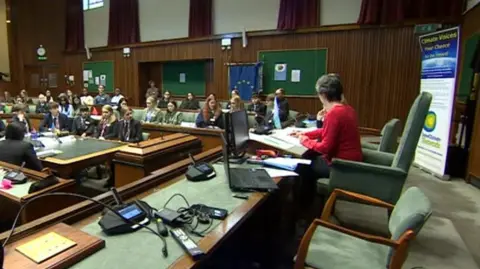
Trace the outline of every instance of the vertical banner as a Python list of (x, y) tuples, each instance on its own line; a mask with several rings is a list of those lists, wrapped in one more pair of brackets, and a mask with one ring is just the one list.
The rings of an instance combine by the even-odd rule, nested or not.
[(459, 28), (458, 27), (424, 35), (419, 38), (422, 53), (421, 74), (421, 82), (420, 91), (430, 92), (433, 98), (417, 147), (415, 157), (415, 163), (419, 166), (427, 170), (440, 177), (444, 177), (449, 143), (449, 138), (452, 112), (455, 95), (456, 75), (457, 71), (459, 43)]

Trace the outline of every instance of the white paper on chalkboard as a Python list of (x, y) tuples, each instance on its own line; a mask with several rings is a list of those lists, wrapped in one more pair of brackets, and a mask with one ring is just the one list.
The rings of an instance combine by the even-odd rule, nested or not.
[(186, 83), (186, 73), (180, 73), (179, 76), (179, 82), (182, 83)]
[(300, 82), (301, 78), (301, 70), (295, 69), (291, 71), (291, 82)]

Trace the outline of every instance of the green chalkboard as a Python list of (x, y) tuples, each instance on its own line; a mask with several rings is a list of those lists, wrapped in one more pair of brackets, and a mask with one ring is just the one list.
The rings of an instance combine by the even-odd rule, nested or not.
[(206, 88), (205, 71), (205, 67), (208, 61), (176, 61), (174, 62), (167, 62), (163, 64), (162, 85), (162, 89), (170, 91), (172, 95), (184, 96), (190, 92), (197, 96), (204, 96)]
[(464, 59), (463, 57), (462, 71), (460, 77), (460, 81), (459, 88), (457, 92), (457, 100), (462, 101), (467, 101), (471, 88), (473, 76), (474, 74), (472, 68), (470, 67), (475, 51), (477, 44), (480, 39), (480, 33), (477, 33), (466, 40), (465, 45), (463, 49)]
[[(83, 65), (84, 74), (83, 81), (84, 86), (91, 92), (96, 92), (98, 88), (97, 82), (105, 86), (105, 91), (110, 93), (114, 91), (114, 65), (113, 61), (98, 61), (96, 62), (84, 62)], [(90, 75), (86, 81), (85, 72), (91, 72), (91, 77)], [(95, 79), (98, 78), (98, 81)]]
[[(264, 93), (273, 93), (276, 89), (281, 88), (285, 89), (286, 95), (315, 95), (315, 83), (320, 76), (327, 73), (327, 49), (312, 49), (310, 50), (293, 50), (271, 51), (262, 51), (258, 53), (258, 61), (263, 62), (263, 85)], [(299, 81), (292, 80), (292, 71), (299, 73)], [(279, 71), (283, 63), (286, 71)]]

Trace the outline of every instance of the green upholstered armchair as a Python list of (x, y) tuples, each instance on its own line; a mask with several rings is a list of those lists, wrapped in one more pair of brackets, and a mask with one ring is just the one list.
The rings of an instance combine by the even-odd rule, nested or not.
[[(408, 256), (408, 244), (419, 232), (432, 213), (431, 203), (421, 190), (416, 187), (411, 187), (403, 194), (395, 206), (374, 198), (338, 189), (333, 191), (322, 213), (321, 219), (317, 219), (312, 223), (302, 239), (295, 261), (295, 269), (311, 268), (326, 269), (338, 268), (377, 269), (400, 269)], [(387, 238), (363, 233), (345, 228), (334, 224), (329, 221), (337, 196), (342, 196), (362, 202), (393, 210), (388, 226), (391, 237)]]
[[(432, 98), (432, 94), (423, 91), (415, 100), (410, 110), (403, 133), (396, 154), (392, 154), (373, 150), (363, 149), (364, 162), (357, 162), (338, 159), (333, 159), (331, 167), (330, 177), (328, 181), (328, 191), (338, 188), (370, 196), (392, 204), (396, 204), (401, 192), (408, 173), (413, 160), (417, 144), (419, 140), (430, 105)], [(319, 179), (318, 186), (319, 190), (324, 187), (319, 185), (325, 184), (325, 179)]]
[(381, 134), (381, 139), (379, 145), (367, 142), (362, 142), (362, 148), (381, 151), (381, 152), (394, 153), (397, 147), (398, 138), (400, 134), (401, 128), (399, 119), (394, 118), (387, 122), (382, 129)]
[(147, 132), (143, 132), (142, 135), (142, 139), (143, 141), (147, 141), (149, 139), (150, 135), (151, 134)]

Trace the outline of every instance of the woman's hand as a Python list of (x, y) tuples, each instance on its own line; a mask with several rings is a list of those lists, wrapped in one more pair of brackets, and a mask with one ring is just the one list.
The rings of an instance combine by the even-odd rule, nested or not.
[(298, 137), (301, 144), (302, 143), (303, 145), (303, 142), (309, 139), (308, 137), (304, 135), (301, 135)]
[(323, 116), (324, 117), (326, 113), (326, 109), (324, 108), (318, 112), (317, 115), (317, 120), (319, 121), (323, 120)]
[(296, 137), (298, 138), (299, 136), (304, 134), (303, 132), (299, 131), (293, 131), (293, 132), (289, 134), (289, 136)]

